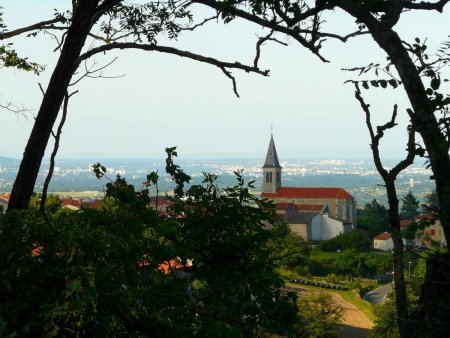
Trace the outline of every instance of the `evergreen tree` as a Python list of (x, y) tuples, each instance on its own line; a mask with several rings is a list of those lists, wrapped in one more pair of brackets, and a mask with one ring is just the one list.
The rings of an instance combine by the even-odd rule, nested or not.
[(410, 190), (402, 199), (402, 204), (400, 216), (404, 219), (408, 219), (412, 220), (416, 216), (419, 214), (419, 202)]
[(366, 204), (363, 209), (358, 209), (357, 218), (358, 228), (367, 231), (372, 238), (382, 232), (389, 231), (389, 220), (387, 211), (384, 205), (378, 203), (377, 199), (373, 199), (371, 203)]
[(440, 212), (440, 208), (439, 201), (436, 189), (425, 195), (425, 202), (422, 206), (422, 211), (426, 213), (427, 212), (435, 212), (439, 213)]

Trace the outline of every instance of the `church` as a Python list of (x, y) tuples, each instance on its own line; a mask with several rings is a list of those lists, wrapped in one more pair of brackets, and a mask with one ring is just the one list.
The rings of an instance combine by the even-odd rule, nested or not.
[(265, 162), (263, 168), (263, 188), (262, 197), (272, 200), (275, 204), (277, 213), (289, 224), (293, 232), (303, 237), (304, 240), (309, 240), (318, 241), (330, 239), (340, 234), (352, 231), (356, 226), (356, 203), (354, 199), (347, 191), (342, 188), (310, 187), (282, 187), (282, 168), (279, 162), (273, 136), (271, 136)]

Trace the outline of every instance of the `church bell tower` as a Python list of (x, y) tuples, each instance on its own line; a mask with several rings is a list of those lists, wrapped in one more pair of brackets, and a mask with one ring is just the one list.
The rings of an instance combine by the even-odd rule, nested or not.
[(282, 168), (279, 162), (272, 134), (271, 133), (271, 137), (267, 153), (265, 162), (263, 168), (263, 193), (276, 193), (281, 186), (281, 172)]

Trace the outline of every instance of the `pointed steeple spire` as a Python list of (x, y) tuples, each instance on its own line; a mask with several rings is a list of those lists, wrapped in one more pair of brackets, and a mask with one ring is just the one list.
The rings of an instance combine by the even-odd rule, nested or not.
[(271, 137), (267, 153), (265, 162), (263, 168), (281, 168), (281, 166), (279, 162), (275, 145), (273, 138), (273, 134), (271, 134)]

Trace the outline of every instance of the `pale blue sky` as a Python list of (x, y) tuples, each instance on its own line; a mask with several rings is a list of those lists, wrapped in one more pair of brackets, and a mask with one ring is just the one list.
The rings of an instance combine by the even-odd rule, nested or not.
[[(287, 47), (272, 43), (263, 47), (260, 67), (272, 70), (267, 78), (234, 70), (241, 99), (234, 96), (231, 83), (218, 68), (174, 56), (137, 51), (116, 52), (96, 57), (99, 66), (119, 55), (118, 60), (104, 72), (107, 76), (126, 75), (117, 79), (85, 79), (75, 87), (80, 91), (71, 100), (68, 117), (62, 137), (59, 156), (64, 158), (99, 157), (155, 158), (164, 156), (164, 147), (177, 145), (182, 158), (264, 158), (270, 136), (270, 124), (274, 123), (274, 137), (280, 158), (369, 158), (369, 140), (362, 111), (354, 98), (352, 86), (342, 83), (354, 75), (339, 70), (342, 68), (365, 65), (371, 62), (383, 62), (385, 56), (369, 37), (360, 37), (345, 44), (333, 41), (324, 43), (323, 53), (332, 63), (324, 64), (293, 40)], [(198, 31), (184, 33), (173, 46), (227, 61), (253, 62), (256, 36), (265, 34), (259, 27), (237, 20), (230, 24), (212, 23)], [(46, 71), (38, 77), (34, 75), (13, 70), (1, 69), (0, 103), (12, 102), (38, 111), (42, 95), (38, 86), (38, 81), (45, 87), (58, 55), (52, 51), (56, 43), (48, 36), (42, 34), (35, 38), (20, 38), (12, 40), (18, 52), (46, 66)], [(416, 16), (407, 13), (397, 28), (408, 42), (415, 37), (428, 38), (429, 50), (433, 50), (450, 35), (450, 11), (448, 7), (444, 14), (426, 13)], [(3, 0), (5, 21), (11, 29), (53, 17), (53, 8), (68, 9), (71, 1), (51, 0), (31, 1)], [(20, 158), (33, 123), (33, 118), (23, 119), (1, 109), (0, 114), (1, 156)], [(405, 122), (405, 110), (409, 106), (402, 91), (372, 90), (367, 96), (379, 123), (389, 118), (394, 102), (399, 104), (401, 121)], [(384, 141), (382, 150), (386, 157), (394, 158), (401, 155), (405, 147), (404, 131), (406, 127), (404, 123)], [(354, 26), (352, 19), (339, 13), (333, 13), (328, 19), (331, 28), (343, 31)], [(201, 9), (193, 13), (195, 17), (203, 15), (208, 11)]]

